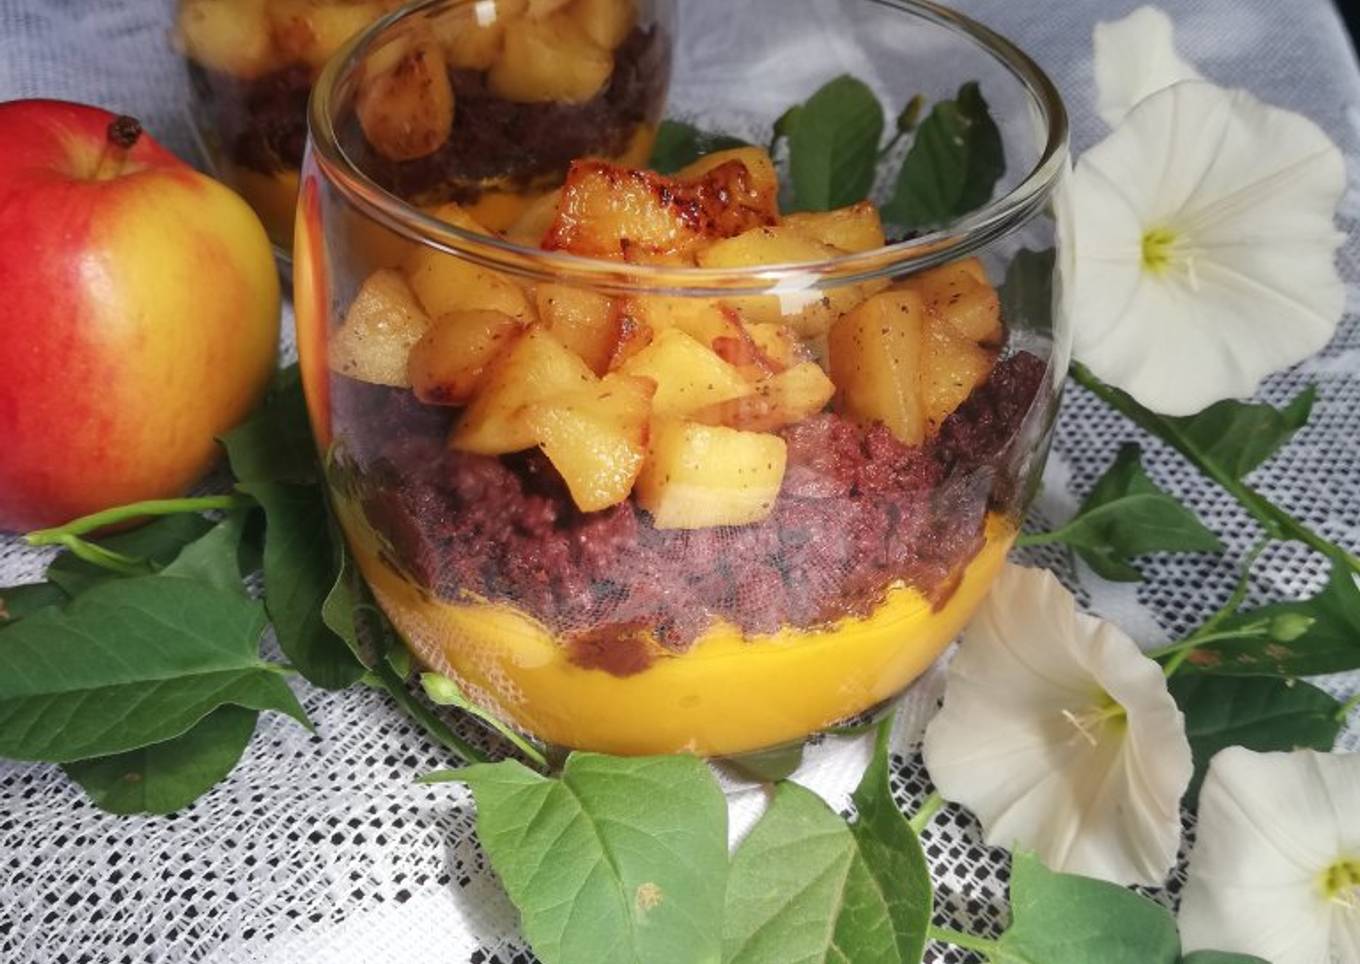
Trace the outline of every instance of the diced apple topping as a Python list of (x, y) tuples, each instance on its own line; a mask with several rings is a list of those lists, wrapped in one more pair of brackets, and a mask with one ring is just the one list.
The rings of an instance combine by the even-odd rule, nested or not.
[(397, 39), (370, 55), (356, 96), (355, 111), (367, 141), (382, 156), (395, 161), (413, 160), (431, 154), (448, 140), (452, 129), (455, 101), (442, 48), (432, 36), (414, 35)]
[(637, 18), (636, 0), (575, 0), (571, 10), (592, 41), (606, 50), (617, 48), (632, 30)]
[(594, 386), (526, 406), (523, 417), (538, 444), (564, 480), (577, 507), (584, 512), (598, 511), (626, 500), (644, 464), (652, 399), (656, 387), (650, 380), (613, 373)]
[(783, 225), (804, 236), (844, 252), (862, 252), (884, 247), (885, 235), (877, 208), (871, 202), (863, 201), (851, 206), (824, 212), (804, 212), (792, 214), (784, 218)]
[(431, 26), (444, 49), (449, 66), (454, 69), (485, 70), (492, 66), (500, 53), (507, 26), (526, 9), (526, 0), (493, 0), (448, 10), (442, 15), (431, 19)]
[(714, 301), (686, 297), (642, 296), (626, 300), (623, 310), (632, 317), (648, 325), (655, 334), (669, 328), (677, 328), (704, 345), (711, 347), (717, 339), (742, 336), (740, 318), (736, 312)]
[(528, 204), (506, 232), (507, 239), (521, 245), (529, 247), (537, 247), (542, 243), (556, 216), (562, 193), (561, 189), (556, 189), (541, 196)]
[(476, 390), (486, 369), (498, 354), (514, 341), (522, 329), (521, 321), (499, 311), (473, 310), (450, 312), (437, 318), (410, 352), (407, 368), (409, 381), (417, 397), (428, 404), (464, 405)]
[(979, 344), (998, 345), (1004, 339), (998, 295), (988, 282), (981, 264), (975, 257), (941, 266), (913, 276), (900, 283), (900, 287), (918, 291), (931, 314), (949, 322), (964, 337)]
[(557, 11), (542, 17), (535, 16), (531, 0), (529, 16), (512, 24), (505, 32), (501, 54), (488, 73), (490, 89), (497, 95), (508, 100), (527, 103), (549, 102), (583, 103), (592, 99), (605, 85), (613, 71), (613, 55), (611, 50), (596, 43), (569, 11)]
[(754, 210), (763, 212), (772, 219), (778, 218), (778, 181), (776, 169), (769, 153), (759, 147), (742, 147), (713, 152), (703, 156), (680, 170), (675, 176), (678, 180), (697, 180), (725, 164), (735, 161), (741, 164), (749, 175), (743, 185), (748, 193), (741, 203)]
[[(428, 313), (434, 317), (451, 311), (481, 309), (500, 311), (527, 323), (536, 317), (525, 291), (508, 277), (422, 244), (411, 249), (403, 266), (413, 289)], [(478, 233), (491, 234), (458, 205), (448, 203), (432, 212), (434, 216), (463, 229)]]
[(484, 375), (475, 397), (463, 414), (450, 440), (450, 445), (455, 449), (486, 455), (498, 455), (522, 450), (537, 445), (534, 432), (524, 418), (524, 409), (528, 405), (595, 385), (597, 379), (582, 360), (542, 327), (535, 326), (530, 328), (494, 360)]
[(929, 316), (925, 326), (925, 357), (921, 380), (922, 400), (928, 432), (933, 435), (948, 416), (966, 400), (973, 390), (986, 380), (996, 361), (996, 350), (982, 347), (962, 334), (948, 321), (936, 316)]
[(685, 257), (708, 239), (728, 237), (772, 220), (768, 213), (741, 203), (740, 199), (752, 195), (747, 167), (738, 162), (724, 163), (693, 182), (668, 178), (649, 171), (621, 167), (600, 161), (576, 161), (571, 165), (555, 217), (541, 244), (544, 248), (566, 250), (579, 255), (632, 260), (652, 260), (669, 256)]
[(538, 315), (549, 331), (565, 345), (581, 357), (596, 374), (603, 374), (608, 370), (620, 340), (620, 318), (610, 297), (588, 290), (560, 284), (543, 282), (537, 285), (535, 295)]
[(831, 377), (837, 388), (839, 409), (848, 416), (866, 422), (883, 422), (902, 443), (919, 446), (925, 436), (925, 413), (920, 386), (925, 351), (924, 328), (928, 315), (920, 295), (913, 291), (889, 291), (871, 297), (836, 322), (830, 330), (828, 342)]
[[(863, 300), (872, 290), (885, 286), (887, 282), (846, 285), (820, 291), (792, 292), (784, 296), (754, 296), (725, 299), (749, 321), (768, 324), (786, 324), (804, 338), (816, 337), (825, 333), (836, 320)], [(812, 239), (785, 224), (774, 227), (760, 227), (712, 244), (698, 251), (697, 260), (702, 267), (734, 269), (767, 265), (824, 261), (838, 257), (842, 253), (827, 244)]]
[(317, 68), (323, 66), (344, 42), (381, 16), (389, 6), (381, 0), (268, 0), (269, 16), (275, 46), (285, 62), (303, 62)]
[(573, 0), (528, 0), (526, 14), (533, 19), (541, 19), (551, 16), (570, 4)]
[(181, 6), (177, 24), (178, 38), (188, 56), (207, 69), (247, 79), (257, 77), (275, 67), (274, 54), (266, 0), (186, 0)]
[(329, 365), (336, 372), (361, 381), (397, 387), (409, 387), (408, 357), (414, 345), (423, 337), (430, 325), (430, 321), (401, 275), (391, 269), (382, 269), (371, 275), (365, 282), (350, 306), (342, 324), (330, 338)]
[(767, 517), (775, 504), (785, 471), (787, 451), (784, 440), (775, 435), (671, 419), (659, 419), (653, 423), (647, 458), (635, 487), (638, 504), (652, 515), (653, 525), (659, 529), (693, 529), (728, 525), (735, 526), (757, 522)]
[(677, 328), (670, 328), (657, 333), (653, 342), (626, 361), (620, 369), (625, 374), (650, 378), (658, 385), (652, 408), (658, 416), (682, 416), (713, 404), (750, 395), (754, 389), (737, 369), (711, 350)]
[(823, 410), (835, 394), (835, 386), (819, 365), (810, 361), (801, 363), (757, 383), (753, 395), (716, 404), (697, 411), (690, 417), (695, 421), (712, 425), (723, 425), (753, 431), (771, 432), (799, 422)]
[(812, 358), (811, 353), (793, 330), (785, 325), (769, 323), (748, 323), (743, 326), (749, 336), (776, 372)]

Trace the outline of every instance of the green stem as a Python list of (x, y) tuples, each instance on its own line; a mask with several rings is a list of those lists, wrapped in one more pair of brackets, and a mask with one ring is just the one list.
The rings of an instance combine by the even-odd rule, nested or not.
[(1168, 679), (1183, 665), (1195, 648), (1206, 642), (1260, 635), (1262, 628), (1269, 629), (1269, 621), (1252, 624), (1233, 633), (1215, 635), (1216, 628), (1237, 612), (1245, 600), (1249, 590), (1251, 573), (1257, 559), (1272, 541), (1269, 536), (1264, 536), (1255, 543), (1244, 558), (1237, 583), (1230, 597), (1201, 627), (1184, 640), (1149, 654), (1155, 659), (1169, 655), (1173, 656), (1164, 667), (1164, 674)]
[(940, 927), (930, 924), (927, 930), (927, 935), (930, 939), (947, 943), (985, 954), (990, 958), (999, 947), (997, 940), (967, 934), (947, 928)]
[(489, 758), (456, 735), (447, 725), (408, 690), (404, 682), (383, 660), (366, 675), (372, 684), (386, 691), (413, 720), (424, 729), (429, 736), (444, 746), (458, 754), (466, 763), (489, 763)]
[(145, 501), (115, 507), (76, 519), (62, 526), (30, 532), (24, 537), (29, 545), (37, 546), (57, 544), (66, 545), (66, 537), (83, 535), (109, 526), (146, 517), (239, 508), (254, 505), (254, 500), (242, 495), (228, 494), (202, 497)]
[(1074, 363), (1071, 372), (1073, 379), (1111, 407), (1168, 444), (1231, 495), (1274, 537), (1301, 542), (1360, 573), (1360, 558), (1314, 532), (1304, 524), (1277, 506), (1244, 482), (1203, 457), (1178, 432), (1171, 430), (1163, 418), (1144, 408), (1130, 397), (1105, 384), (1079, 363)]
[(79, 538), (71, 534), (63, 534), (51, 541), (65, 548), (78, 558), (95, 566), (123, 575), (145, 575), (152, 571), (145, 561), (106, 548)]
[(909, 821), (914, 833), (919, 836), (932, 818), (943, 806), (945, 802), (938, 792), (934, 791), (924, 801)]
[(1360, 706), (1360, 691), (1353, 695), (1342, 705), (1337, 714), (1336, 719), (1340, 722), (1345, 723), (1351, 712)]
[(880, 162), (886, 158), (890, 153), (900, 142), (905, 135), (905, 132), (898, 130), (888, 142), (879, 152), (877, 158)]

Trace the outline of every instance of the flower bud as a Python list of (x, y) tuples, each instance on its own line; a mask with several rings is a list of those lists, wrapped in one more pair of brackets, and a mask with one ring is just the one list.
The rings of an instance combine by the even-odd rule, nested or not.
[(1312, 617), (1297, 612), (1285, 612), (1277, 615), (1270, 621), (1269, 634), (1272, 639), (1284, 643), (1291, 642), (1301, 637), (1312, 627), (1316, 620)]

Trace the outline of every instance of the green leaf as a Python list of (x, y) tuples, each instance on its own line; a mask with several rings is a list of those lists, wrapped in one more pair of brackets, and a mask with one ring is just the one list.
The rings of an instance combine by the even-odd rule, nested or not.
[(1132, 557), (1154, 551), (1220, 551), (1222, 547), (1217, 537), (1198, 520), (1194, 513), (1154, 484), (1142, 468), (1140, 448), (1135, 444), (1127, 444), (1121, 448), (1113, 464), (1096, 484), (1075, 517), (1061, 528), (1032, 541), (1060, 541), (1069, 545), (1103, 578), (1121, 581), (1138, 581), (1142, 574), (1127, 561)]
[(912, 230), (938, 227), (974, 211), (990, 201), (997, 182), (1006, 170), (1002, 138), (976, 82), (964, 83), (954, 100), (939, 101), (919, 128), (898, 177), (893, 195), (882, 211), (885, 220)]
[(1329, 752), (1342, 725), (1338, 713), (1342, 705), (1322, 690), (1302, 681), (1272, 677), (1235, 677), (1193, 674), (1172, 676), (1167, 685), (1185, 717), (1186, 730), (1194, 756), (1195, 770), (1185, 802), (1193, 808), (1210, 761), (1218, 751), (1233, 745), (1260, 752), (1306, 748)]
[(222, 438), (234, 474), (240, 483), (268, 482), (311, 483), (321, 480), (319, 461), (312, 437), (299, 371), (296, 364), (280, 371), (275, 384), (264, 404), (250, 419)]
[(671, 174), (688, 165), (704, 155), (726, 149), (747, 146), (746, 142), (734, 137), (706, 132), (684, 122), (665, 120), (659, 126), (649, 166), (661, 174)]
[(0, 631), (0, 757), (64, 763), (125, 752), (178, 737), (219, 706), (230, 704), (258, 710), (277, 709), (307, 724), (306, 715), (282, 677), (259, 658), (257, 650), (265, 619), (258, 604), (239, 595), (184, 579), (159, 575), (108, 581), (91, 588), (63, 609), (48, 608)]
[(1174, 964), (1181, 958), (1176, 923), (1166, 909), (1124, 887), (1091, 878), (1049, 871), (1033, 854), (1017, 852), (1013, 861), (1010, 891), (1013, 923), (1000, 938), (991, 959), (1010, 964)]
[(194, 579), (215, 587), (244, 594), (245, 590), (238, 561), (238, 553), (244, 531), (250, 512), (238, 511), (230, 514), (200, 538), (184, 547), (177, 557), (160, 571), (165, 575)]
[(1319, 594), (1309, 599), (1278, 603), (1242, 612), (1224, 621), (1217, 629), (1226, 632), (1251, 625), (1272, 624), (1272, 628), (1289, 623), (1280, 617), (1303, 617), (1311, 622), (1301, 634), (1288, 633), (1289, 640), (1273, 639), (1269, 636), (1205, 643), (1192, 653), (1184, 666), (1216, 674), (1307, 676), (1360, 669), (1360, 590), (1353, 575), (1343, 563), (1334, 561), (1327, 585)]
[(344, 639), (325, 624), (322, 608), (337, 582), (327, 506), (319, 486), (256, 482), (239, 487), (258, 500), (267, 514), (264, 556), (265, 605), (283, 651), (302, 675), (313, 684), (328, 689), (342, 689), (358, 681), (365, 668)]
[(216, 709), (185, 733), (168, 741), (125, 753), (65, 764), (64, 769), (70, 778), (79, 784), (97, 807), (113, 814), (170, 814), (189, 805), (226, 777), (239, 761), (254, 732), (259, 712), (227, 704)]
[[(99, 546), (124, 555), (147, 560), (149, 573), (172, 562), (186, 546), (201, 538), (213, 527), (213, 523), (195, 512), (161, 517), (135, 529), (96, 541)], [(71, 595), (76, 596), (111, 579), (129, 578), (77, 558), (65, 551), (55, 559), (46, 572), (49, 579)]]
[(910, 824), (895, 805), (888, 782), (887, 727), (880, 727), (875, 756), (853, 797), (860, 816), (850, 827), (816, 795), (791, 782), (777, 785), (771, 807), (734, 854), (729, 878), (723, 959), (730, 964), (781, 964), (788, 961), (854, 962), (858, 964), (913, 964), (921, 960), (931, 908), (931, 885), (925, 858)]
[(41, 582), (0, 588), (0, 627), (16, 622), (36, 612), (49, 607), (63, 605), (71, 599), (67, 592), (58, 585), (50, 582)]
[(478, 837), (520, 915), (524, 935), (545, 964), (564, 962), (611, 964), (717, 962), (720, 956), (723, 895), (727, 869), (727, 802), (706, 764), (692, 756), (621, 758), (579, 753), (569, 757), (560, 779), (545, 778), (514, 761), (470, 766), (444, 776), (468, 783), (476, 800)]
[(1264, 959), (1249, 955), (1218, 951), (1197, 951), (1186, 956), (1182, 959), (1181, 964), (1271, 964)]
[(1290, 440), (1295, 432), (1308, 422), (1316, 396), (1316, 389), (1310, 385), (1281, 410), (1264, 403), (1247, 403), (1231, 400), (1218, 402), (1196, 415), (1187, 417), (1159, 417), (1203, 458), (1229, 476), (1240, 479), (1271, 457)]
[(874, 183), (879, 143), (885, 126), (883, 107), (868, 86), (853, 77), (843, 75), (827, 83), (794, 112), (785, 115), (784, 126), (788, 128), (789, 165), (792, 185), (794, 210), (823, 211), (856, 203), (867, 196)]

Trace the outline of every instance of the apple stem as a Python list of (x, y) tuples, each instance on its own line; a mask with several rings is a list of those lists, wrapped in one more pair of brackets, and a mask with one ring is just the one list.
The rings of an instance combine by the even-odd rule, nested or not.
[(66, 538), (80, 536), (111, 525), (146, 517), (218, 510), (225, 511), (253, 506), (257, 503), (247, 496), (231, 494), (193, 498), (153, 500), (119, 506), (76, 519), (63, 526), (30, 532), (24, 538), (30, 546), (67, 545)]
[(96, 180), (107, 180), (119, 176), (122, 172), (130, 152), (139, 140), (143, 132), (142, 125), (137, 119), (127, 115), (120, 115), (110, 122), (107, 128), (105, 143), (92, 176)]

